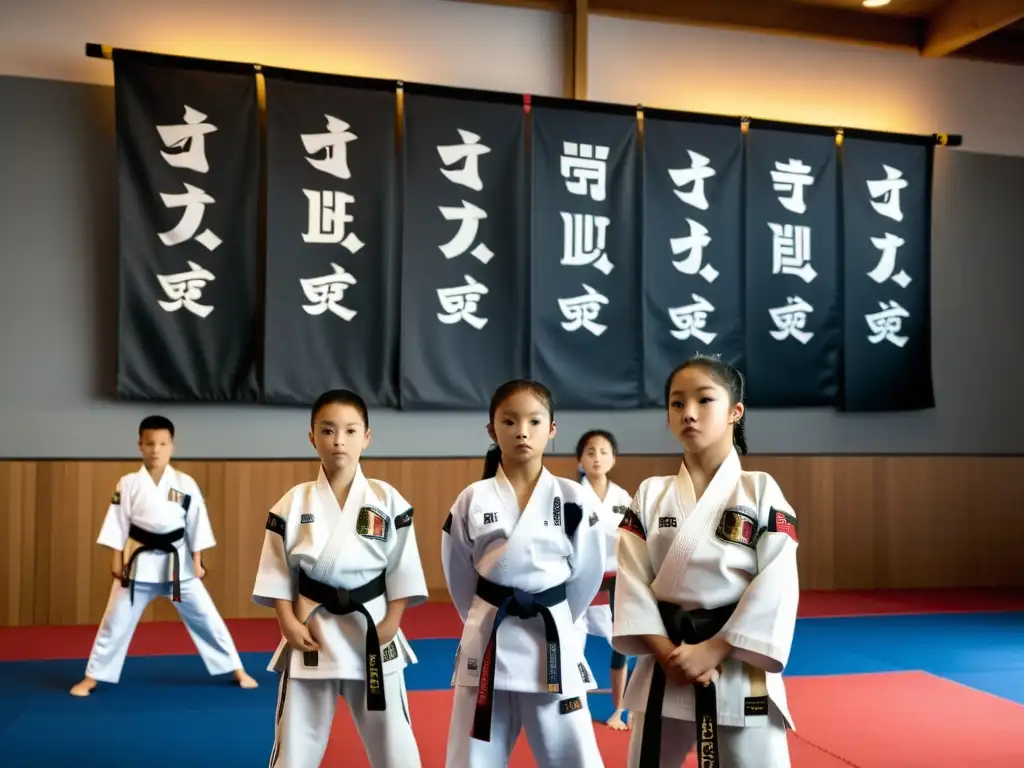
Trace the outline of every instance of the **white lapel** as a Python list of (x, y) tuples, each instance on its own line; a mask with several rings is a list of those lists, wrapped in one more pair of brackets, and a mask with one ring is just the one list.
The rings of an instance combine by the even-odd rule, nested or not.
[(348, 539), (355, 535), (356, 518), (368, 491), (368, 482), (358, 465), (343, 509), (339, 504), (324, 470), (321, 464), (318, 476), (315, 495), (319, 508), (313, 512), (318, 526), (329, 532), (310, 575), (314, 579), (324, 581), (330, 576), (336, 559), (344, 549)]
[(680, 519), (678, 532), (675, 536), (656, 577), (655, 582), (669, 594), (675, 591), (674, 586), (683, 577), (683, 573), (698, 546), (711, 533), (718, 522), (722, 508), (728, 501), (740, 478), (741, 467), (738, 455), (734, 449), (716, 472), (700, 499), (696, 499), (693, 483), (683, 462), (672, 488)]
[(515, 491), (503, 470), (499, 468), (494, 480), (496, 493), (501, 500), (503, 508), (510, 514), (515, 522), (509, 529), (505, 551), (497, 567), (516, 562), (524, 547), (528, 547), (531, 536), (541, 535), (545, 505), (551, 503), (553, 494), (552, 487), (554, 483), (553, 476), (544, 467), (536, 485), (524, 509), (520, 511)]

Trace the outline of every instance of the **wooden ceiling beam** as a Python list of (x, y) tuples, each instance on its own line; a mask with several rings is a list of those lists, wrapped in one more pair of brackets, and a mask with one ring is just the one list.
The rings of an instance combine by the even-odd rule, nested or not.
[(930, 58), (945, 56), (987, 36), (1024, 18), (1024, 0), (950, 0), (930, 17), (924, 43), (921, 48), (921, 55)]

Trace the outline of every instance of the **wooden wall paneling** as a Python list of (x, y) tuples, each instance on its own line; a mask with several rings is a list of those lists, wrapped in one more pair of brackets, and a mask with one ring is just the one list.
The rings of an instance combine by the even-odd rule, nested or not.
[[(801, 586), (806, 589), (1024, 586), (1024, 573), (1017, 558), (1024, 544), (1024, 487), (1016, 480), (1024, 469), (1021, 457), (750, 457), (744, 458), (744, 467), (771, 473), (798, 514), (801, 541), (799, 556)], [(4, 581), (0, 587), (0, 626), (96, 624), (102, 615), (111, 587), (109, 550), (94, 544), (118, 478), (137, 469), (135, 461), (0, 461), (0, 508)], [(316, 478), (316, 461), (184, 461), (175, 465), (193, 476), (203, 489), (218, 545), (203, 556), (210, 572), (205, 583), (225, 618), (270, 617), (272, 612), (253, 604), (250, 597), (270, 507), (293, 485)], [(414, 507), (418, 545), (432, 599), (448, 600), (440, 559), (441, 526), (459, 492), (481, 475), (482, 457), (458, 459), (366, 460), (363, 471), (395, 486)], [(679, 456), (622, 456), (611, 476), (632, 494), (645, 477), (678, 472)], [(176, 611), (168, 601), (159, 600), (146, 611), (144, 621), (175, 619)], [(574, 457), (551, 457), (547, 467), (556, 474), (576, 478)]]

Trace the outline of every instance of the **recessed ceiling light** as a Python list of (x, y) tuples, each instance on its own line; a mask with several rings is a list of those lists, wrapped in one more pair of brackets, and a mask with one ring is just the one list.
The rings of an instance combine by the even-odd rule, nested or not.
[(863, 0), (862, 5), (867, 8), (875, 8), (884, 6), (889, 4), (891, 0)]

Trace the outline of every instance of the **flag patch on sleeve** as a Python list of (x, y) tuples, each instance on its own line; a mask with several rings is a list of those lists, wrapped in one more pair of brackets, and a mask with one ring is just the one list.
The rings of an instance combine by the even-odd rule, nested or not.
[(286, 525), (285, 520), (272, 512), (269, 515), (266, 526), (266, 530), (276, 533), (283, 538), (285, 537)]
[(637, 514), (630, 509), (625, 512), (622, 520), (618, 527), (622, 530), (633, 534), (646, 542), (646, 533), (642, 522)]
[(119, 490), (117, 490), (113, 493), (110, 504), (115, 505), (119, 505), (121, 502), (121, 494)]
[(789, 536), (794, 542), (798, 542), (797, 526), (796, 517), (785, 512), (771, 508), (769, 514), (768, 531), (783, 533)]
[(453, 520), (453, 515), (450, 511), (442, 527), (442, 532), (450, 534)]
[(411, 508), (395, 518), (395, 529), (398, 530), (412, 525), (413, 519), (413, 509)]
[(758, 526), (757, 516), (754, 510), (744, 507), (734, 507), (726, 509), (723, 513), (716, 531), (716, 536), (723, 541), (738, 544), (752, 548), (756, 546)]
[(359, 511), (356, 524), (356, 532), (363, 537), (386, 541), (388, 536), (389, 528), (389, 521), (382, 512), (370, 506), (364, 506)]

